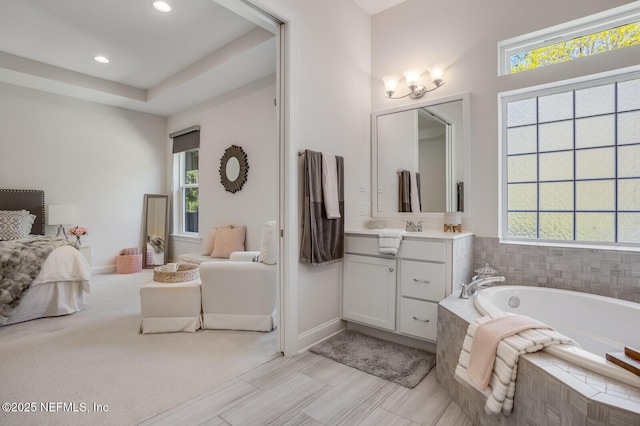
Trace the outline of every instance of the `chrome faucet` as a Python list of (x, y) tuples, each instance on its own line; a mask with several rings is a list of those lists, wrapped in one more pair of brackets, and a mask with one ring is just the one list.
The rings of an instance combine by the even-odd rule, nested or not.
[(470, 296), (475, 294), (479, 289), (481, 287), (488, 285), (492, 283), (501, 282), (505, 281), (505, 276), (491, 276), (473, 280), (470, 284), (461, 283), (461, 292), (459, 297), (463, 299), (468, 299)]
[(405, 230), (411, 232), (422, 232), (422, 221), (417, 221), (419, 222), (415, 223), (412, 221), (407, 221)]

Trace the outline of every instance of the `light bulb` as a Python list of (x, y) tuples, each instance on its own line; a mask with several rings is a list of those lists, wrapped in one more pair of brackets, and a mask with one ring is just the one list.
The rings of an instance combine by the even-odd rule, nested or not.
[(171, 10), (171, 6), (167, 3), (163, 1), (157, 1), (153, 2), (153, 7), (157, 10), (163, 12), (170, 12)]
[(419, 84), (420, 78), (420, 72), (419, 72), (415, 70), (408, 70), (404, 72), (404, 76), (407, 82), (408, 87), (409, 86), (416, 86)]

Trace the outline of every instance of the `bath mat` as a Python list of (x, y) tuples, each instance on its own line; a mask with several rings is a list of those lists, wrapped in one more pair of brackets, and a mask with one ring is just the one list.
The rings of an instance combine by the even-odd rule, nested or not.
[(435, 354), (365, 335), (355, 331), (347, 330), (310, 348), (311, 352), (325, 357), (408, 388), (414, 388), (428, 373), (435, 365)]

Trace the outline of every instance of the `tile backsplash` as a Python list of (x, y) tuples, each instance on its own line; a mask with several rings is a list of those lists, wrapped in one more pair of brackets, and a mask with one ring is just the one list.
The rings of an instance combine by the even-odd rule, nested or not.
[(506, 244), (500, 244), (499, 238), (474, 237), (473, 246), (473, 266), (475, 270), (488, 263), (504, 275), (508, 284), (542, 286), (591, 293), (640, 303), (640, 252), (537, 246)]

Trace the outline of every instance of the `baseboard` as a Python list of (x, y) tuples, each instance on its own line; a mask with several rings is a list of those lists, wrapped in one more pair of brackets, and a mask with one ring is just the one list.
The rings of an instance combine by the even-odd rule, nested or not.
[(318, 326), (312, 329), (298, 335), (298, 346), (299, 350), (298, 353), (306, 352), (310, 347), (338, 333), (346, 328), (346, 322), (337, 317)]
[(347, 329), (357, 331), (370, 336), (407, 346), (427, 351), (432, 353), (436, 353), (436, 344), (418, 339), (413, 338), (395, 333), (382, 330), (351, 322), (347, 322)]
[(106, 265), (92, 268), (92, 274), (97, 274), (95, 275), (103, 274), (112, 273), (116, 272), (116, 266), (117, 265), (114, 264), (110, 265)]

